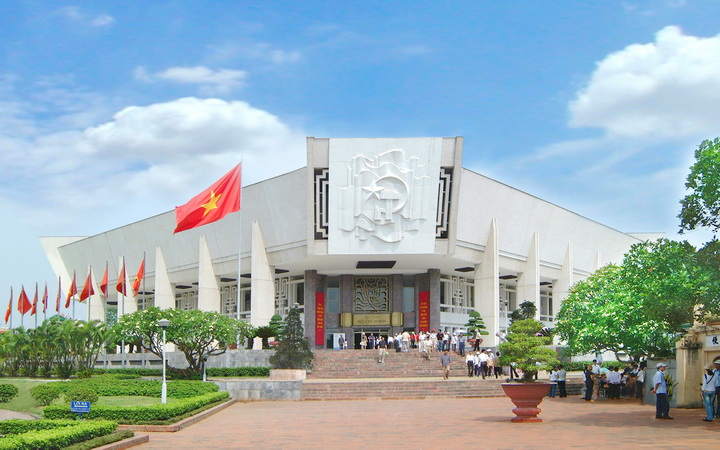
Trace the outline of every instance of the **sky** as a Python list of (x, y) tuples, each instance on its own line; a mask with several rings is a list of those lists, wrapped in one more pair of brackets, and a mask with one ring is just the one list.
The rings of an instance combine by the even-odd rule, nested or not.
[(536, 2), (505, 0), (315, 2), (285, 1), (73, 1), (6, 0), (0, 3), (0, 245), (0, 309), (10, 292), (48, 282), (52, 298), (57, 281), (39, 242), (39, 236), (90, 236), (174, 209), (243, 161), (243, 186), (305, 166), (305, 137), (464, 137), (463, 166), (624, 232), (658, 232), (699, 245), (706, 240), (701, 232), (678, 236), (679, 201), (686, 193), (684, 183), (700, 141), (720, 136), (720, 3), (716, 0), (613, 0)]

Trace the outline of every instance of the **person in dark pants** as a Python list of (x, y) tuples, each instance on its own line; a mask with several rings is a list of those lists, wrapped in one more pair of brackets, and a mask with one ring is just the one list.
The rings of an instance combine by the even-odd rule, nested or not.
[(592, 365), (587, 365), (586, 370), (582, 373), (584, 374), (585, 390), (585, 396), (582, 398), (586, 401), (592, 401), (592, 396), (594, 383), (593, 380), (594, 375), (593, 374)]
[(567, 397), (566, 386), (566, 379), (567, 373), (563, 366), (564, 365), (559, 365), (558, 368), (557, 378), (557, 382), (559, 393), (559, 397), (562, 398)]
[(665, 380), (664, 373), (667, 367), (665, 363), (659, 363), (657, 366), (657, 371), (654, 377), (651, 393), (656, 394), (656, 419), (663, 419), (672, 420), (673, 418), (669, 416), (669, 400), (666, 381)]
[(636, 373), (635, 388), (636, 398), (643, 401), (644, 395), (644, 388), (645, 380), (646, 366), (645, 362), (641, 362), (638, 368), (637, 375)]

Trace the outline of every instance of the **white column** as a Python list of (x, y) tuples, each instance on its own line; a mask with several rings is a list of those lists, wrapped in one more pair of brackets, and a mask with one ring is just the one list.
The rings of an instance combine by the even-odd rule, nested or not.
[(251, 312), (250, 323), (254, 326), (263, 326), (268, 324), (274, 312), (274, 303), (275, 293), (273, 272), (270, 267), (260, 226), (258, 222), (254, 220), (252, 228), (251, 282)]
[(574, 272), (573, 249), (572, 243), (568, 243), (567, 249), (561, 269), (560, 275), (553, 285), (553, 297), (555, 310), (553, 314), (560, 309), (561, 302), (564, 301), (574, 283)]
[(200, 234), (199, 247), (199, 263), (198, 286), (198, 310), (220, 312), (220, 287), (212, 265), (212, 260), (205, 236)]
[[(94, 270), (91, 274), (91, 285), (95, 294), (90, 296), (87, 300), (89, 309), (88, 314), (88, 320), (99, 320), (105, 322), (105, 300), (101, 290), (100, 290), (95, 278), (95, 273)], [(108, 292), (110, 292), (111, 287), (109, 284), (108, 288)]]
[(603, 266), (602, 261), (601, 254), (599, 250), (596, 255), (595, 262), (594, 261), (593, 271), (597, 271), (599, 269)]
[(154, 305), (159, 308), (164, 309), (175, 309), (175, 295), (171, 284), (170, 283), (169, 276), (163, 253), (159, 245), (156, 247), (155, 270), (155, 280)]
[(497, 221), (493, 217), (490, 230), (483, 255), (480, 264), (475, 266), (474, 294), (475, 294), (475, 308), (480, 314), (490, 335), (483, 338), (483, 346), (495, 346), (498, 344), (496, 334), (499, 330), (499, 259), (498, 238)]
[(523, 272), (518, 277), (518, 305), (525, 301), (530, 301), (536, 305), (536, 320), (539, 320), (540, 314), (540, 298), (539, 255), (539, 232), (535, 231), (533, 237), (528, 253), (528, 257)]

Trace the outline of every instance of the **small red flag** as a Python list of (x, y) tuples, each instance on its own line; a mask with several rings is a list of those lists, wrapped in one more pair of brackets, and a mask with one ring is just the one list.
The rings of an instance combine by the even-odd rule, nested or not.
[(123, 257), (116, 287), (117, 291), (123, 295), (123, 296), (127, 296), (126, 275), (125, 268), (124, 257)]
[(77, 293), (76, 277), (75, 273), (74, 273), (72, 282), (67, 295), (66, 300), (65, 307), (67, 310), (70, 306), (72, 297), (76, 295)]
[(18, 311), (23, 315), (29, 311), (31, 310), (32, 306), (27, 295), (24, 290), (24, 287), (22, 287), (20, 297), (19, 295), (18, 302)]
[(5, 315), (5, 322), (7, 323), (9, 320), (11, 316), (12, 305), (13, 299), (13, 291), (11, 286), (11, 293), (10, 298), (7, 309)]
[(145, 258), (143, 258), (133, 283), (132, 290), (133, 288), (133, 295), (136, 296), (139, 292), (142, 280), (144, 277)]
[(205, 190), (181, 206), (175, 208), (177, 225), (174, 234), (183, 231), (217, 221), (229, 213), (240, 210), (241, 186), (241, 164), (237, 166)]
[(85, 284), (80, 294), (79, 302), (82, 302), (90, 296), (95, 294), (94, 289), (92, 285), (92, 269), (90, 268)]
[(36, 288), (34, 297), (31, 310), (31, 315), (33, 315), (37, 313), (38, 293), (38, 286), (36, 282)]
[(45, 285), (44, 292), (42, 300), (43, 308), (42, 307), (42, 312), (45, 313), (47, 309), (48, 303), (48, 289), (47, 282), (46, 280)]
[(100, 287), (101, 291), (105, 297), (106, 299), (108, 295), (108, 289), (107, 291), (108, 285), (109, 274), (108, 269), (108, 265), (106, 262), (106, 269), (103, 276)]
[(56, 298), (56, 312), (59, 312), (60, 308), (60, 301), (62, 296), (61, 281), (61, 277), (58, 277), (58, 290)]

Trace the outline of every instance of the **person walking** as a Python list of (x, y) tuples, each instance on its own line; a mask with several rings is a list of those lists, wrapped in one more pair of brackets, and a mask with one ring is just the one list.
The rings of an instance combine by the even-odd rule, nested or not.
[(440, 360), (443, 372), (443, 378), (447, 380), (449, 377), (451, 358), (449, 354), (448, 349), (445, 349), (441, 355)]
[(715, 413), (714, 408), (714, 404), (716, 393), (716, 389), (718, 385), (718, 378), (717, 374), (714, 370), (714, 364), (709, 364), (706, 368), (706, 372), (703, 376), (703, 381), (701, 391), (703, 399), (703, 403), (706, 411), (706, 418), (701, 419), (704, 421), (713, 421)]
[(563, 365), (559, 365), (557, 372), (557, 381), (559, 393), (558, 397), (563, 398), (567, 397), (566, 386), (566, 382), (567, 372), (564, 368)]
[(385, 356), (387, 352), (386, 349), (387, 345), (385, 340), (383, 336), (379, 336), (377, 343), (378, 355), (378, 363), (384, 364)]
[(467, 367), (468, 371), (468, 377), (473, 377), (476, 358), (475, 357), (472, 353), (468, 353), (465, 357)]
[(665, 372), (668, 366), (664, 363), (657, 363), (657, 371), (653, 380), (653, 387), (650, 392), (656, 394), (656, 419), (660, 419), (673, 420), (673, 418), (669, 416), (669, 409), (670, 407), (667, 386), (665, 378)]

